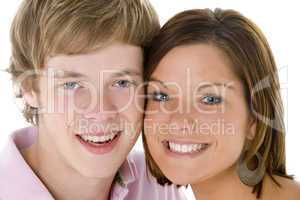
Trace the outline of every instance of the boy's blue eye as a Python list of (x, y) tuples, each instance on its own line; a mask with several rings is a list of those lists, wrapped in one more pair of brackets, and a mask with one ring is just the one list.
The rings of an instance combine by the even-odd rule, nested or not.
[(127, 88), (131, 86), (132, 84), (133, 83), (128, 80), (119, 80), (115, 82), (114, 82), (113, 86), (123, 88)]
[(67, 82), (63, 84), (63, 88), (69, 90), (73, 90), (78, 88), (81, 87), (79, 83), (77, 82)]
[(158, 92), (154, 92), (152, 96), (152, 100), (157, 101), (168, 101), (170, 99), (169, 95), (165, 94), (167, 93)]
[(205, 104), (212, 105), (218, 104), (222, 102), (222, 99), (219, 97), (211, 95), (208, 95), (204, 96), (202, 99), (201, 97), (201, 102)]

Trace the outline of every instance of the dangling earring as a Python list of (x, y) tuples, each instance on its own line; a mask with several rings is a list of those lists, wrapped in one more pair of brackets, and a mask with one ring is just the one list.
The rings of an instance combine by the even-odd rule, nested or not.
[(252, 170), (248, 168), (247, 163), (245, 159), (246, 152), (244, 152), (241, 156), (238, 162), (237, 168), (237, 172), (240, 179), (244, 184), (250, 186), (254, 186), (258, 184), (263, 178), (265, 174), (265, 167), (262, 156), (261, 155), (258, 151), (255, 155), (255, 156), (257, 159), (258, 163), (256, 169)]

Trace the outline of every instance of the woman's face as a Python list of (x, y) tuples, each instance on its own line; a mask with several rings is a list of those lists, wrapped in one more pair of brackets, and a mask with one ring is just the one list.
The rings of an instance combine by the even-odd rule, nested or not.
[(151, 154), (153, 158), (167, 178), (177, 184), (193, 184), (217, 175), (222, 172), (225, 172), (233, 168), (243, 149), (245, 138), (252, 139), (254, 135), (254, 125), (250, 125), (250, 117), (246, 101), (242, 84), (230, 68), (230, 63), (221, 50), (210, 45), (201, 44), (176, 47), (168, 52), (160, 62), (152, 74), (148, 89), (149, 96), (144, 124), (146, 140)]

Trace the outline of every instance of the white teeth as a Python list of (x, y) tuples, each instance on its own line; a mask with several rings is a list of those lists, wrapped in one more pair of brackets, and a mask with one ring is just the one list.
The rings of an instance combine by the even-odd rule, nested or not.
[(171, 149), (175, 149), (175, 144), (173, 143), (169, 143), (169, 145)]
[(102, 142), (100, 143), (106, 142), (113, 139), (117, 134), (118, 133), (112, 133), (108, 135), (99, 136), (93, 135), (80, 135), (80, 136), (84, 141), (89, 142), (97, 143)]
[(193, 144), (193, 148), (192, 146), (193, 151), (196, 151), (198, 147), (198, 145), (197, 144)]
[(180, 145), (179, 144), (175, 144), (175, 151), (181, 151)]
[(181, 153), (189, 153), (196, 152), (203, 149), (205, 146), (205, 144), (180, 144), (169, 142), (168, 143), (171, 151)]

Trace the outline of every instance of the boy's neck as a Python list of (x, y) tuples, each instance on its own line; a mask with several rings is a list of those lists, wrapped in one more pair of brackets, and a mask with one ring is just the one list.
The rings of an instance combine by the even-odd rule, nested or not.
[(109, 199), (110, 192), (114, 177), (99, 179), (101, 178), (89, 178), (82, 175), (77, 171), (69, 166), (67, 166), (57, 154), (51, 150), (48, 150), (42, 146), (39, 138), (37, 142), (28, 148), (21, 151), (21, 153), (25, 160), (54, 198), (60, 200), (84, 200), (86, 199), (105, 200)]

